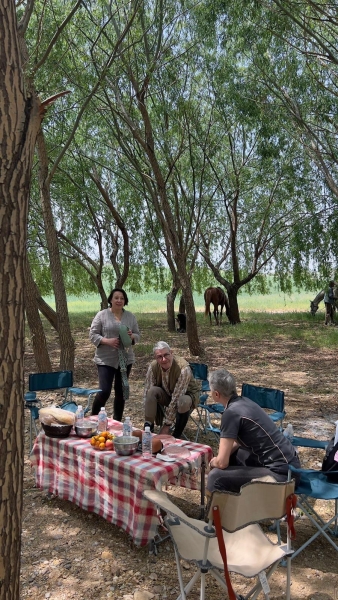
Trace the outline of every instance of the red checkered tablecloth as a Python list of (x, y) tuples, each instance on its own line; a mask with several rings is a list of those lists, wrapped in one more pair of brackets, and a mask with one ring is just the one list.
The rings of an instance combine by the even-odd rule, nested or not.
[[(82, 439), (73, 435), (64, 439), (49, 438), (42, 431), (36, 440), (31, 453), (31, 461), (34, 468), (37, 486), (48, 492), (70, 501), (84, 509), (98, 514), (107, 520), (122, 528), (131, 535), (136, 545), (147, 545), (157, 533), (158, 519), (154, 506), (143, 497), (143, 490), (159, 488), (168, 483), (175, 484), (191, 489), (200, 489), (199, 475), (202, 461), (208, 464), (213, 454), (209, 446), (188, 442), (183, 446), (190, 451), (189, 459), (180, 459), (168, 464), (155, 458), (143, 459), (140, 453), (127, 457), (118, 456), (114, 451), (100, 451), (92, 448), (88, 439)], [(109, 426), (115, 422), (109, 419)]]

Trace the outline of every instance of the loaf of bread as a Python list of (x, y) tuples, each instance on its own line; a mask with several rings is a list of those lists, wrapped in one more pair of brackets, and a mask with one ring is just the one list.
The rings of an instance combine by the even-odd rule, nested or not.
[(40, 421), (47, 425), (60, 424), (74, 425), (75, 419), (75, 414), (70, 411), (58, 408), (54, 406), (43, 408), (39, 409), (39, 417)]

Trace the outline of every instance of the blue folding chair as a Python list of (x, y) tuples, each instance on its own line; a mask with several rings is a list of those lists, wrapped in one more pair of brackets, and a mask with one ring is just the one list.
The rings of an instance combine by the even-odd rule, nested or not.
[[(296, 474), (300, 477), (300, 481), (295, 490), (297, 497), (297, 507), (306, 515), (317, 530), (306, 542), (296, 550), (292, 556), (293, 559), (319, 536), (323, 535), (336, 551), (338, 551), (338, 544), (332, 539), (338, 535), (338, 483), (333, 483), (329, 481), (328, 476), (332, 478), (333, 472), (326, 472), (309, 469), (298, 469), (289, 464), (289, 479)], [(321, 516), (316, 512), (310, 501), (314, 499), (327, 500), (334, 500), (334, 516), (325, 522)], [(338, 480), (338, 471), (334, 473)]]
[(271, 388), (263, 387), (251, 384), (243, 383), (242, 388), (241, 395), (250, 399), (262, 408), (273, 412), (269, 412), (269, 416), (276, 424), (280, 422), (279, 427), (281, 431), (283, 427), (283, 420), (285, 416), (284, 405), (284, 392), (280, 390)]
[(31, 452), (33, 437), (33, 430), (37, 436), (38, 432), (36, 422), (39, 415), (39, 410), (41, 403), (36, 393), (40, 391), (52, 391), (64, 389), (64, 401), (60, 407), (73, 412), (77, 411), (77, 404), (73, 399), (73, 394), (85, 397), (87, 398), (87, 405), (84, 410), (85, 415), (90, 409), (93, 395), (102, 390), (99, 389), (77, 388), (73, 387), (73, 372), (71, 370), (43, 373), (29, 374), (29, 392), (24, 394), (25, 408), (30, 409), (30, 444), (29, 448)]
[(199, 403), (196, 408), (198, 415), (198, 423), (191, 417), (197, 427), (197, 431), (195, 440), (197, 443), (200, 432), (206, 434), (209, 432), (213, 433), (218, 440), (220, 433), (220, 428), (214, 425), (211, 419), (214, 415), (219, 420), (224, 410), (224, 406), (219, 403), (208, 404), (207, 402), (210, 390), (208, 378), (208, 366), (203, 363), (194, 363), (189, 363), (195, 379), (201, 381), (201, 391)]

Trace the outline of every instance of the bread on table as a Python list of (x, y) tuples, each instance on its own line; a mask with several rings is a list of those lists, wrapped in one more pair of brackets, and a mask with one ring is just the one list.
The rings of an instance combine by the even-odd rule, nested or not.
[(40, 421), (47, 425), (74, 425), (75, 421), (75, 415), (73, 412), (62, 409), (52, 406), (51, 407), (41, 408), (39, 411), (39, 417)]

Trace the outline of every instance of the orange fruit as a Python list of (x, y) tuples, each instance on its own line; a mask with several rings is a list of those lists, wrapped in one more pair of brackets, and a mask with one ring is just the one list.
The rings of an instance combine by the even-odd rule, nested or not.
[(102, 435), (101, 434), (99, 438), (98, 439), (98, 440), (100, 443), (104, 443), (105, 441), (105, 437)]
[(105, 448), (105, 443), (103, 442), (102, 441), (99, 445), (100, 450), (106, 449)]
[(91, 445), (94, 446), (95, 446), (95, 444), (96, 442), (94, 437), (92, 437), (90, 441)]

